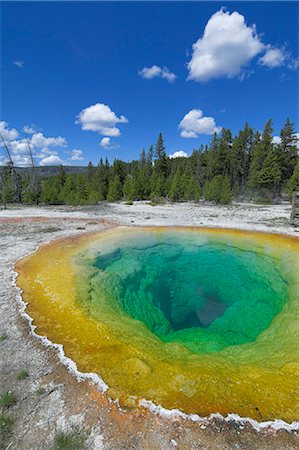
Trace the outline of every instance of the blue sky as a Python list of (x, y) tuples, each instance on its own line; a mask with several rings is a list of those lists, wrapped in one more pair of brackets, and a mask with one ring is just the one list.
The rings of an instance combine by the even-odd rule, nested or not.
[[(76, 164), (98, 163), (100, 157), (108, 157), (111, 162), (116, 156), (127, 161), (138, 157), (140, 151), (155, 142), (159, 131), (163, 133), (168, 154), (180, 151), (190, 154), (193, 149), (210, 141), (212, 133), (226, 127), (236, 133), (247, 122), (260, 131), (267, 120), (272, 117), (276, 135), (288, 116), (298, 127), (298, 3), (294, 2), (166, 2), (2, 2), (2, 67), (1, 131), (8, 142), (17, 164), (26, 164), (28, 158), (23, 128), (27, 127), (37, 163), (42, 165), (59, 163)], [(0, 163), (5, 153), (0, 148)]]

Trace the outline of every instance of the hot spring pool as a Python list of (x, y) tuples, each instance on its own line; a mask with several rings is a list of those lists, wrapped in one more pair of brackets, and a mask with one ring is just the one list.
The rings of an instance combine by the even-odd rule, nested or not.
[(226, 230), (187, 228), (126, 228), (122, 227), (95, 234), (60, 240), (41, 247), (36, 253), (17, 263), (18, 284), (23, 290), (23, 300), (28, 302), (27, 311), (34, 320), (38, 334), (46, 336), (53, 342), (63, 344), (66, 356), (74, 360), (81, 372), (93, 372), (99, 375), (109, 387), (108, 393), (111, 398), (120, 400), (123, 405), (137, 405), (140, 399), (147, 399), (168, 409), (176, 408), (186, 413), (196, 413), (203, 416), (218, 412), (224, 415), (234, 413), (260, 421), (282, 419), (291, 423), (298, 415), (295, 391), (298, 386), (298, 293), (299, 240), (287, 236)]

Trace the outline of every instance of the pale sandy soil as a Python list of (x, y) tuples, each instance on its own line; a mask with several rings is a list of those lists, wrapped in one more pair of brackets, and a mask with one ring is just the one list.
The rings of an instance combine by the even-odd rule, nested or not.
[[(299, 449), (298, 432), (268, 429), (257, 432), (248, 424), (244, 425), (216, 420), (202, 424), (178, 418), (164, 419), (146, 410), (121, 410), (104, 396), (89, 382), (78, 382), (60, 362), (54, 349), (45, 348), (30, 332), (29, 326), (19, 313), (16, 298), (17, 292), (13, 284), (12, 266), (18, 259), (35, 250), (39, 244), (59, 237), (103, 229), (108, 226), (120, 224), (133, 225), (185, 225), (239, 228), (298, 235), (298, 230), (289, 224), (290, 205), (264, 206), (245, 204), (221, 207), (204, 204), (190, 204), (151, 206), (144, 203), (139, 203), (132, 206), (118, 204), (87, 207), (9, 208), (0, 212), (0, 335), (7, 337), (0, 342), (0, 394), (10, 390), (17, 395), (17, 404), (2, 412), (9, 413), (14, 419), (13, 433), (5, 445), (0, 443), (0, 448), (21, 449), (52, 449), (55, 434), (61, 430), (69, 430), (74, 424), (87, 434), (86, 449), (259, 449)], [(28, 369), (29, 378), (18, 381), (15, 376), (21, 369)], [(45, 388), (43, 394), (38, 391), (39, 387)]]

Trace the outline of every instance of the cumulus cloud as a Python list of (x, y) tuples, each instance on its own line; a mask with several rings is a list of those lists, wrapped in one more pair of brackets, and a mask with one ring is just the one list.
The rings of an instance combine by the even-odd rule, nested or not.
[[(15, 165), (19, 167), (25, 167), (29, 165), (31, 165), (31, 161), (29, 157), (30, 156), (22, 155), (12, 155), (12, 159)], [(3, 166), (7, 164), (8, 160), (9, 159), (5, 156), (4, 155), (0, 156), (0, 166)]]
[(18, 131), (15, 129), (14, 128), (10, 129), (8, 127), (8, 123), (4, 121), (0, 121), (0, 133), (2, 137), (3, 137), (5, 141), (8, 141), (16, 139), (19, 135)]
[(19, 154), (28, 154), (29, 152), (28, 144), (27, 140), (23, 139), (21, 140), (15, 140), (11, 141), (7, 144), (12, 153), (16, 155)]
[(23, 127), (23, 131), (27, 134), (33, 134), (38, 132), (38, 131), (37, 127), (33, 124), (29, 126), (27, 126), (27, 125)]
[(42, 159), (39, 164), (41, 165), (39, 166), (47, 166), (58, 165), (63, 164), (63, 162), (59, 156), (51, 154), (51, 155), (48, 156)]
[(172, 159), (182, 157), (189, 157), (189, 155), (185, 152), (181, 150), (182, 151), (177, 151), (172, 154), (169, 155), (169, 158)]
[(81, 125), (82, 130), (89, 130), (101, 133), (101, 135), (112, 136), (116, 137), (121, 135), (120, 129), (116, 127), (116, 124), (127, 123), (128, 121), (126, 117), (122, 115), (119, 117), (113, 112), (109, 106), (102, 103), (97, 103), (94, 105), (92, 105), (82, 110), (78, 115), (75, 123)]
[[(28, 134), (32, 133), (32, 136), (27, 138), (21, 137), (16, 129), (8, 127), (8, 123), (4, 121), (0, 121), (0, 133), (4, 138), (11, 155), (12, 159), (17, 166), (26, 166), (31, 165), (29, 146), (30, 145), (34, 158), (40, 161), (40, 165), (55, 164), (60, 164), (62, 161), (54, 147), (65, 147), (67, 144), (66, 138), (60, 136), (56, 137), (46, 137), (42, 132), (36, 133), (36, 126), (24, 126), (22, 130)], [(2, 154), (0, 164), (6, 164), (7, 160), (7, 155)], [(3, 142), (0, 142), (0, 147), (4, 147)]]
[(24, 167), (28, 166), (32, 164), (31, 159), (28, 155), (23, 155), (17, 154), (19, 155), (13, 155), (12, 158), (15, 165), (18, 166)]
[(76, 161), (82, 160), (84, 159), (82, 150), (78, 149), (73, 149), (71, 152), (71, 160)]
[(158, 77), (161, 78), (165, 79), (169, 82), (173, 83), (176, 80), (177, 76), (173, 73), (166, 67), (162, 67), (162, 68), (156, 65), (151, 66), (153, 67), (145, 67), (138, 72), (141, 77), (146, 79), (150, 79)]
[(230, 13), (222, 9), (212, 15), (205, 27), (203, 35), (193, 46), (193, 52), (192, 57), (188, 64), (189, 73), (188, 78), (198, 81), (203, 82), (213, 78), (222, 77), (232, 78), (242, 73), (244, 69), (252, 59), (261, 52), (265, 47), (257, 34), (255, 26), (247, 26), (244, 16), (236, 12)]
[(299, 60), (294, 58), (283, 48), (263, 43), (256, 30), (255, 25), (247, 25), (244, 16), (236, 11), (231, 13), (222, 8), (210, 17), (206, 25), (202, 36), (193, 45), (193, 50), (192, 57), (187, 66), (189, 71), (188, 78), (200, 82), (205, 82), (211, 79), (222, 77), (231, 78), (238, 76), (242, 79), (254, 72), (247, 67), (256, 56), (261, 55), (258, 60), (259, 64), (268, 68), (273, 69), (278, 67), (285, 66), (290, 69), (296, 69), (299, 65)]
[(13, 60), (13, 64), (16, 66), (20, 68), (24, 68), (24, 61), (18, 60), (14, 61)]
[(221, 131), (221, 127), (216, 126), (215, 119), (212, 117), (207, 117), (203, 115), (203, 111), (199, 109), (192, 109), (185, 115), (179, 125), (179, 127), (181, 130), (181, 137), (186, 138), (197, 138), (200, 134), (204, 134), (211, 135), (216, 132), (217, 133)]
[(68, 144), (65, 138), (60, 136), (56, 137), (46, 137), (40, 132), (32, 135), (31, 140), (31, 144), (35, 147), (43, 148), (47, 148), (51, 146), (58, 147), (64, 147)]
[(100, 146), (106, 149), (115, 149), (120, 147), (115, 143), (111, 141), (110, 137), (104, 137), (100, 142)]
[(273, 136), (272, 141), (273, 143), (279, 145), (281, 143), (281, 139), (280, 136)]
[(278, 48), (272, 48), (270, 45), (269, 48), (268, 48), (263, 56), (259, 58), (259, 63), (264, 66), (266, 66), (269, 68), (274, 68), (279, 67), (284, 65), (287, 58), (288, 57), (286, 53), (282, 50)]
[[(273, 136), (272, 141), (274, 144), (279, 145), (281, 142), (281, 137), (279, 136)], [(297, 138), (296, 146), (299, 151), (299, 133), (295, 133), (295, 137)]]

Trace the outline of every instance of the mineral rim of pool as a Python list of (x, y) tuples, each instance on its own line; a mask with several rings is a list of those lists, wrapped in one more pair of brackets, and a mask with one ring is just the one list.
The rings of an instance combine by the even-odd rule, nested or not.
[(95, 234), (59, 240), (43, 246), (34, 254), (23, 259), (17, 264), (18, 284), (23, 290), (23, 300), (28, 302), (27, 311), (37, 327), (36, 332), (63, 346), (66, 356), (75, 361), (80, 372), (97, 373), (109, 387), (108, 395), (124, 404), (137, 404), (143, 398), (169, 409), (175, 408), (187, 413), (196, 413), (203, 417), (215, 412), (224, 415), (232, 413), (262, 421), (280, 419), (290, 423), (298, 418), (298, 298), (299, 240), (294, 237), (232, 230), (194, 228), (133, 228), (119, 227)]

